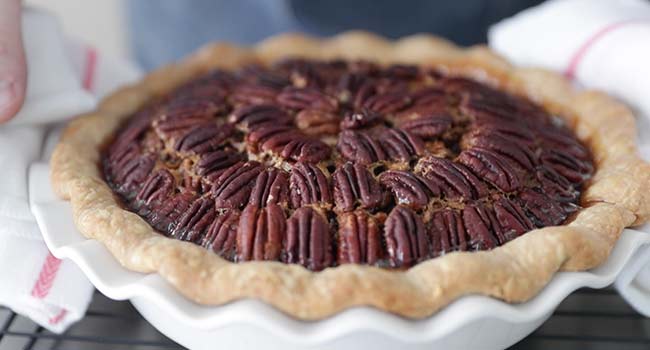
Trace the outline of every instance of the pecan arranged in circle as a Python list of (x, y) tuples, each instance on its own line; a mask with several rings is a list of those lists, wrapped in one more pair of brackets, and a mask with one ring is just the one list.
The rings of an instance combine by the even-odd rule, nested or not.
[(317, 166), (306, 163), (296, 163), (293, 167), (290, 177), (290, 199), (292, 208), (298, 208), (310, 204), (329, 204), (332, 200), (328, 180), (321, 170)]
[(338, 234), (338, 261), (340, 264), (351, 263), (375, 265), (383, 256), (383, 249), (379, 224), (376, 219), (363, 210), (358, 210), (339, 215), (338, 220), (339, 227)]
[(480, 204), (473, 204), (465, 207), (462, 213), (463, 222), (467, 233), (470, 239), (468, 243), (469, 246), (476, 250), (486, 250), (495, 248), (499, 243), (493, 232), (501, 230), (494, 213), (487, 208)]
[(288, 174), (280, 169), (274, 168), (269, 168), (259, 173), (256, 179), (250, 195), (249, 204), (254, 206), (261, 207), (272, 204), (278, 204), (285, 205), (288, 201)]
[(292, 125), (292, 118), (284, 111), (280, 108), (272, 104), (268, 105), (261, 104), (259, 105), (245, 105), (234, 110), (228, 118), (228, 122), (236, 125), (244, 130), (251, 131), (259, 129), (263, 127), (283, 125), (289, 126)]
[(139, 214), (145, 216), (150, 224), (156, 229), (170, 234), (169, 228), (174, 226), (177, 221), (190, 207), (196, 198), (194, 194), (190, 193), (178, 193), (180, 194), (171, 195), (163, 201), (152, 202), (140, 207)]
[(377, 113), (367, 109), (363, 109), (359, 111), (351, 111), (345, 114), (344, 119), (340, 123), (341, 129), (359, 129), (370, 126), (376, 124), (382, 120), (381, 115)]
[(263, 167), (258, 162), (240, 162), (223, 171), (214, 181), (211, 191), (212, 196), (214, 197), (217, 208), (242, 208), (248, 201), (252, 188), (259, 173), (263, 171)]
[(270, 126), (253, 131), (248, 136), (248, 142), (254, 146), (258, 146), (263, 151), (270, 151), (278, 153), (285, 158), (300, 162), (306, 162), (315, 163), (325, 159), (329, 156), (331, 150), (328, 146), (319, 140), (302, 134), (299, 130), (291, 126), (277, 125), (279, 126)]
[(500, 244), (503, 244), (535, 228), (534, 224), (532, 222), (526, 215), (524, 211), (519, 204), (510, 200), (505, 198), (502, 198), (494, 202), (494, 211), (497, 219), (503, 231), (497, 231), (497, 234), (502, 234), (498, 237)]
[(434, 214), (430, 222), (429, 235), (431, 243), (431, 250), (434, 256), (438, 256), (453, 251), (466, 251), (468, 247), (467, 235), (464, 223), (460, 213), (457, 210), (445, 209)]
[(337, 100), (313, 88), (304, 88), (286, 87), (277, 97), (277, 103), (281, 106), (286, 108), (299, 110), (306, 109), (313, 109), (331, 112), (335, 112), (338, 108), (338, 104)]
[(195, 200), (185, 212), (183, 212), (170, 235), (175, 238), (186, 241), (196, 242), (202, 235), (212, 222), (215, 216), (214, 203), (212, 199), (203, 197)]
[(344, 212), (354, 210), (358, 204), (360, 208), (369, 209), (374, 209), (381, 205), (383, 199), (383, 195), (379, 184), (365, 167), (359, 164), (348, 162), (333, 173), (332, 178), (334, 190), (334, 201), (336, 210)]
[(218, 150), (202, 154), (196, 165), (198, 175), (207, 176), (210, 178), (218, 177), (219, 174), (230, 167), (239, 162), (245, 160), (242, 154), (231, 149), (224, 149), (222, 150)]
[(564, 221), (568, 215), (564, 208), (557, 203), (549, 199), (549, 197), (532, 189), (525, 189), (519, 195), (519, 200), (523, 208), (536, 227), (543, 227), (557, 225)]
[(477, 175), (485, 179), (502, 191), (509, 192), (517, 190), (521, 188), (524, 180), (520, 178), (520, 173), (512, 162), (496, 153), (486, 149), (478, 148), (474, 148), (463, 151), (458, 157), (458, 161), (468, 167)]
[(283, 255), (283, 261), (287, 263), (296, 263), (316, 271), (321, 270), (332, 265), (333, 262), (331, 233), (327, 222), (323, 216), (315, 210), (309, 207), (303, 207), (296, 210), (287, 221), (285, 251)]
[(416, 156), (424, 154), (424, 145), (421, 139), (407, 131), (399, 129), (392, 129), (385, 129), (379, 136), (379, 142), (386, 153), (388, 159), (399, 161), (406, 161)]
[(379, 176), (379, 180), (382, 185), (390, 189), (393, 194), (396, 204), (403, 205), (415, 210), (423, 209), (428, 205), (430, 198), (440, 196), (441, 191), (436, 182), (422, 176), (406, 171), (401, 171), (391, 170), (383, 173)]
[(274, 87), (267, 86), (260, 84), (254, 84), (247, 83), (236, 86), (230, 96), (230, 100), (236, 105), (252, 105), (271, 104), (275, 103), (276, 96), (279, 94), (279, 90)]
[(334, 113), (315, 109), (304, 109), (297, 113), (295, 119), (295, 123), (300, 130), (307, 135), (319, 136), (322, 135), (335, 135), (339, 130), (340, 117)]
[(283, 211), (281, 207), (275, 204), (270, 204), (265, 207), (261, 208), (255, 205), (249, 205), (243, 210), (241, 214), (237, 231), (237, 261), (263, 260), (279, 260), (280, 258), (285, 231), (286, 219)]
[(444, 195), (447, 199), (461, 200), (474, 199), (478, 199), (487, 195), (488, 191), (486, 185), (463, 165), (443, 158), (429, 156), (421, 159), (416, 166), (416, 172), (420, 174), (425, 178), (430, 180), (440, 188), (440, 193)]
[(211, 123), (204, 125), (198, 125), (177, 139), (174, 147), (177, 151), (188, 152), (193, 152), (199, 154), (216, 150), (222, 147), (228, 139), (234, 133), (234, 128), (228, 124), (222, 125), (215, 125)]
[(349, 130), (344, 130), (340, 133), (337, 145), (338, 150), (344, 158), (350, 161), (355, 161), (360, 164), (367, 165), (379, 161), (387, 159), (387, 156), (384, 150), (379, 143), (372, 137), (366, 133)]
[(421, 260), (426, 258), (429, 251), (428, 243), (424, 224), (420, 216), (407, 207), (401, 206), (396, 206), (390, 213), (387, 218), (385, 223), (384, 236), (386, 244), (389, 261), (392, 267), (407, 267), (413, 265)]
[(228, 260), (234, 260), (236, 241), (236, 235), (240, 214), (238, 210), (225, 210), (217, 213), (216, 217), (199, 242), (196, 242), (201, 246), (211, 250), (224, 258)]
[(136, 196), (137, 200), (149, 204), (155, 201), (161, 201), (168, 197), (168, 195), (172, 193), (175, 185), (175, 180), (172, 174), (168, 170), (160, 169), (149, 176)]
[(432, 139), (440, 136), (451, 128), (453, 120), (448, 114), (425, 114), (412, 119), (400, 120), (398, 125), (403, 130), (422, 139)]

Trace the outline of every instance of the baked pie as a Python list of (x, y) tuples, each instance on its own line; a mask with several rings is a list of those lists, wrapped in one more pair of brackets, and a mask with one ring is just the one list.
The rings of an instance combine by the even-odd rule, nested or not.
[(356, 305), (368, 305), (409, 317), (426, 317), (463, 294), (480, 293), (513, 302), (525, 301), (539, 291), (557, 270), (584, 270), (605, 260), (623, 228), (644, 222), (650, 213), (650, 167), (636, 156), (634, 117), (626, 107), (600, 92), (577, 92), (561, 77), (542, 70), (514, 68), (482, 46), (463, 50), (434, 37), (414, 36), (393, 43), (366, 33), (352, 32), (324, 41), (293, 34), (272, 38), (249, 50), (223, 44), (204, 48), (186, 60), (154, 72), (134, 86), (124, 88), (106, 99), (95, 111), (72, 122), (63, 135), (52, 159), (52, 182), (58, 194), (71, 201), (76, 225), (85, 236), (102, 241), (125, 267), (138, 271), (159, 273), (191, 300), (206, 304), (220, 304), (242, 298), (259, 298), (300, 319), (318, 319)]

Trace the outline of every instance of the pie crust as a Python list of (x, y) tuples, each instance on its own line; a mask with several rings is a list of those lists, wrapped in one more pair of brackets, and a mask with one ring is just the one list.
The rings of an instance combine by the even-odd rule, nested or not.
[[(483, 46), (459, 48), (444, 40), (426, 35), (411, 36), (393, 42), (365, 32), (350, 32), (322, 40), (295, 34), (276, 36), (248, 49), (226, 44), (208, 45), (184, 60), (153, 72), (135, 85), (124, 87), (102, 101), (96, 110), (72, 121), (65, 130), (51, 160), (51, 178), (54, 190), (62, 198), (71, 202), (75, 224), (84, 236), (101, 241), (125, 268), (144, 273), (158, 273), (189, 299), (202, 304), (218, 305), (244, 298), (260, 299), (297, 318), (308, 320), (320, 319), (354, 306), (367, 305), (410, 318), (425, 318), (464, 294), (483, 294), (514, 303), (526, 301), (537, 293), (557, 271), (575, 271), (593, 268), (605, 261), (624, 227), (642, 224), (650, 217), (650, 166), (637, 155), (635, 117), (626, 106), (601, 92), (576, 90), (561, 76), (544, 70), (514, 67)], [(456, 252), (423, 262), (406, 270), (392, 270), (356, 264), (346, 264), (314, 273), (298, 265), (275, 262), (232, 263), (199, 246), (160, 235), (138, 215), (124, 209), (104, 179), (100, 165), (102, 148), (123, 122), (142, 106), (194, 77), (217, 68), (232, 69), (253, 63), (268, 64), (287, 57), (301, 57), (313, 59), (362, 59), (382, 63), (403, 63), (435, 66), (449, 74), (468, 77), (517, 95), (525, 96), (564, 118), (577, 137), (591, 149), (596, 170), (590, 184), (583, 190), (581, 203), (583, 207), (569, 224), (534, 230), (491, 251)]]

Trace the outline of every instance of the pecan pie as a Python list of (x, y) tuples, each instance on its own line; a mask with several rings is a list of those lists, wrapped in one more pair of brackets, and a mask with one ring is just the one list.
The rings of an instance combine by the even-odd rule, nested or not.
[(134, 86), (125, 88), (104, 101), (98, 110), (71, 123), (52, 157), (52, 174), (55, 191), (72, 202), (76, 224), (83, 234), (102, 241), (124, 266), (141, 272), (158, 272), (189, 298), (204, 304), (219, 304), (246, 297), (259, 298), (303, 320), (320, 318), (354, 305), (369, 305), (410, 317), (426, 317), (462, 294), (481, 293), (517, 303), (533, 296), (557, 271), (593, 268), (605, 259), (623, 228), (644, 222), (650, 213), (650, 167), (636, 156), (634, 120), (628, 109), (601, 93), (575, 91), (568, 82), (549, 72), (513, 67), (484, 48), (459, 49), (439, 39), (423, 36), (411, 37), (392, 43), (365, 33), (349, 33), (324, 41), (293, 35), (274, 38), (248, 50), (222, 44), (208, 47), (182, 62), (155, 72)]

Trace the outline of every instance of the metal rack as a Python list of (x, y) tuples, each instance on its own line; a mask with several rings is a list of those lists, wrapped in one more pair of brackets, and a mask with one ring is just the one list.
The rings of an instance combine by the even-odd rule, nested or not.
[[(599, 290), (581, 289), (569, 296), (558, 308), (551, 318), (534, 333), (511, 348), (512, 350), (561, 349), (616, 349), (645, 350), (650, 349), (650, 320), (637, 313), (626, 304), (612, 288)], [(99, 350), (116, 348), (137, 350), (158, 349), (183, 349), (160, 333), (147, 323), (128, 302), (113, 301), (96, 292), (85, 318), (63, 334), (58, 335), (45, 330), (24, 317), (18, 315), (6, 308), (0, 307), (0, 350), (28, 349), (35, 350), (55, 349), (60, 350), (91, 349)]]

